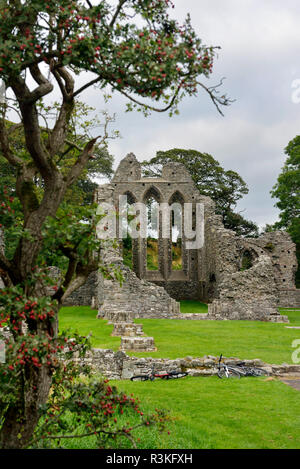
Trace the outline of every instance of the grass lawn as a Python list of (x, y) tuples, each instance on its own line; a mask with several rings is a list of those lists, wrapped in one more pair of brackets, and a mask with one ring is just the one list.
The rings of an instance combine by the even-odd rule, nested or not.
[(291, 323), (286, 325), (288, 326), (300, 326), (300, 308), (279, 308), (279, 311), (283, 314), (288, 316), (290, 322)]
[[(189, 356), (200, 357), (208, 354), (218, 356), (221, 352), (225, 356), (232, 356), (247, 359), (259, 358), (268, 363), (280, 364), (285, 363), (291, 363), (291, 356), (293, 351), (292, 342), (300, 337), (300, 329), (287, 329), (284, 324), (277, 324), (254, 321), (194, 321), (155, 319), (138, 319), (137, 322), (143, 324), (145, 334), (154, 337), (158, 352), (140, 353), (131, 354), (138, 356), (149, 356), (167, 358), (177, 358)], [(120, 338), (110, 336), (113, 326), (107, 324), (106, 320), (96, 320), (96, 311), (86, 307), (63, 307), (59, 314), (59, 324), (60, 330), (68, 328), (81, 334), (86, 335), (92, 332), (92, 346), (99, 348), (107, 348), (118, 350), (120, 343)], [(300, 310), (282, 310), (282, 313), (287, 314), (291, 320), (289, 326), (300, 326)]]
[(117, 351), (120, 344), (120, 337), (110, 337), (113, 330), (113, 325), (108, 325), (106, 320), (96, 319), (97, 311), (87, 306), (81, 306), (79, 307), (63, 307), (59, 313), (59, 330), (61, 331), (69, 329), (82, 335), (87, 335), (92, 332), (91, 342), (93, 347), (98, 348), (109, 348)]
[[(149, 449), (185, 449), (238, 448), (277, 449), (300, 448), (300, 393), (279, 381), (267, 381), (263, 378), (244, 378), (240, 380), (221, 380), (217, 377), (204, 377), (198, 378), (188, 377), (183, 379), (171, 381), (138, 382), (124, 381), (113, 382), (119, 389), (125, 391), (128, 395), (132, 393), (142, 401), (140, 407), (145, 414), (153, 412), (155, 408), (171, 410), (172, 421), (168, 426), (171, 435), (165, 433), (161, 434), (155, 429), (139, 428), (135, 436), (140, 438), (138, 448)], [(68, 448), (92, 448), (95, 443), (92, 439), (79, 439), (66, 442)], [(123, 447), (129, 447), (126, 439)], [(138, 420), (130, 420), (131, 424)], [(124, 422), (128, 417), (124, 415)]]
[(168, 383), (162, 381), (135, 383), (129, 381), (119, 383), (118, 387), (128, 393), (132, 392), (141, 399), (143, 403), (153, 407), (172, 409), (172, 416), (177, 418), (170, 429), (171, 435), (159, 436), (153, 447), (166, 448), (300, 448), (300, 393), (284, 384), (278, 381), (265, 381), (265, 378), (247, 378), (239, 380), (221, 380), (217, 377), (201, 378), (188, 377), (183, 379)]
[[(300, 393), (276, 379), (271, 381), (264, 378), (243, 378), (239, 380), (221, 380), (217, 377), (188, 377), (180, 380), (145, 382), (117, 381), (113, 383), (121, 390), (140, 398), (141, 407), (145, 414), (153, 412), (156, 407), (170, 410), (173, 421), (169, 424), (170, 436), (166, 433), (160, 434), (154, 429), (140, 428), (136, 436), (140, 438), (138, 448), (192, 449), (225, 448), (240, 448), (277, 449), (300, 448)], [(138, 355), (175, 358), (188, 356), (202, 356), (206, 354), (233, 356), (244, 358), (260, 358), (270, 363), (291, 363), (292, 341), (300, 337), (300, 330), (286, 329), (284, 324), (277, 324), (247, 321), (199, 321), (139, 319), (137, 321), (143, 323), (146, 334), (154, 336), (158, 351), (150, 354), (134, 354)], [(104, 320), (96, 320), (96, 311), (86, 307), (64, 307), (60, 312), (59, 322), (60, 330), (68, 328), (85, 335), (92, 331), (92, 344), (97, 347), (118, 350), (120, 338), (110, 336), (113, 327)], [(66, 448), (93, 448), (96, 443), (93, 439), (83, 439), (65, 441)], [(300, 310), (281, 310), (290, 317), (290, 326), (300, 326)], [(202, 307), (197, 304), (194, 313)], [(125, 439), (124, 447), (129, 446)], [(124, 423), (128, 417), (124, 414)]]
[[(170, 358), (176, 358), (188, 356), (199, 357), (206, 355), (220, 355), (236, 357), (243, 359), (251, 359), (258, 358), (268, 363), (280, 364), (285, 363), (292, 363), (291, 356), (293, 352), (292, 343), (295, 339), (300, 339), (300, 329), (287, 329), (284, 324), (277, 324), (254, 321), (195, 321), (138, 319), (138, 323), (143, 323), (145, 335), (154, 336), (157, 352), (140, 354), (134, 353), (138, 356), (147, 356)], [(300, 324), (300, 312), (297, 317), (294, 313), (290, 326)]]
[(180, 303), (180, 307), (181, 313), (207, 313), (208, 311), (208, 305), (204, 303), (198, 302), (200, 301), (190, 300), (182, 300)]

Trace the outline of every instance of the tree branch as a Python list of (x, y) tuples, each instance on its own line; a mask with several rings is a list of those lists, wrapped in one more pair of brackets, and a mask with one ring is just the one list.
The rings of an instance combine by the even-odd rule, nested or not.
[(83, 91), (94, 84), (100, 81), (101, 81), (102, 77), (97, 77), (97, 78), (92, 80), (86, 84), (84, 85), (73, 93), (73, 97), (75, 97)]
[[(164, 108), (158, 108), (148, 105), (137, 100), (125, 92), (126, 91), (120, 90), (118, 88), (118, 91), (129, 99), (133, 102), (147, 109), (157, 112), (165, 112), (171, 108), (175, 101), (178, 95), (181, 88), (182, 88), (182, 84), (180, 84), (177, 89), (172, 98), (169, 104)], [(112, 84), (113, 88), (116, 88), (113, 86)]]
[[(49, 156), (43, 143), (41, 137), (38, 114), (35, 104), (31, 98), (31, 94), (25, 82), (21, 77), (18, 77), (13, 79), (10, 85), (14, 92), (19, 103), (21, 113), (23, 122), (25, 136), (26, 146), (38, 170), (46, 182), (51, 177), (53, 177), (51, 164), (48, 158)], [(37, 70), (33, 71), (38, 81), (40, 79)]]
[[(77, 144), (68, 139), (65, 139), (65, 143), (68, 145), (70, 146), (68, 147), (74, 148), (81, 152), (83, 151), (83, 148), (78, 146)], [(65, 154), (70, 151), (69, 149), (63, 154)]]
[(30, 93), (30, 97), (28, 98), (29, 102), (34, 103), (44, 96), (50, 93), (53, 89), (54, 88), (51, 82), (47, 80), (41, 72), (37, 64), (34, 64), (29, 67), (30, 71), (31, 74), (34, 79), (39, 85), (37, 88)]
[(196, 83), (203, 88), (209, 95), (213, 103), (221, 115), (224, 116), (224, 115), (220, 108), (220, 105), (225, 106), (227, 106), (236, 100), (232, 100), (226, 97), (226, 95), (221, 96), (221, 97), (217, 96), (217, 93), (219, 93), (218, 88), (223, 84), (224, 76), (220, 81), (220, 83), (211, 87), (206, 87), (203, 83), (199, 82)]
[(74, 101), (70, 102), (71, 101), (64, 101), (60, 109), (59, 115), (57, 119), (54, 127), (49, 136), (47, 146), (49, 150), (50, 156), (53, 158), (59, 149), (64, 145), (66, 136), (68, 132), (68, 124), (70, 120), (73, 108), (74, 108)]
[(68, 96), (66, 91), (65, 86), (57, 70), (52, 70), (53, 76), (54, 76), (61, 91), (63, 97), (66, 101), (68, 98)]
[(72, 293), (85, 284), (88, 277), (91, 273), (97, 271), (98, 269), (98, 262), (94, 262), (92, 261), (87, 265), (83, 266), (83, 265), (79, 263), (77, 264), (75, 274), (76, 272), (76, 278), (69, 284), (64, 293), (60, 298), (60, 302), (63, 303)]
[(85, 166), (92, 153), (95, 144), (97, 140), (100, 136), (97, 137), (89, 141), (85, 146), (81, 154), (78, 158), (76, 162), (71, 169), (65, 179), (66, 183), (66, 187), (69, 187), (79, 176), (82, 170)]
[[(61, 146), (65, 143), (65, 139), (68, 131), (68, 124), (71, 118), (72, 113), (75, 104), (73, 96), (74, 86), (74, 80), (72, 75), (63, 67), (51, 70), (56, 79), (60, 87), (63, 97), (63, 102), (60, 108), (60, 111), (54, 127), (49, 137), (48, 142), (48, 147), (51, 158), (55, 155)], [(63, 78), (64, 84), (62, 81)]]
[(126, 2), (128, 0), (120, 0), (115, 12), (115, 13), (109, 25), (110, 29), (113, 26), (123, 6)]
[(57, 299), (59, 302), (63, 296), (65, 291), (69, 286), (76, 272), (77, 265), (78, 261), (78, 256), (76, 252), (76, 248), (78, 245), (74, 247), (74, 249), (70, 249), (62, 245), (58, 247), (62, 252), (69, 260), (68, 268), (63, 282), (59, 289), (58, 290), (53, 297), (53, 299)]
[[(16, 167), (20, 167), (23, 163), (22, 159), (19, 158), (14, 155), (10, 147), (8, 139), (8, 134), (7, 130), (5, 126), (4, 119), (0, 119), (0, 149), (3, 155), (12, 166)], [(23, 124), (19, 124), (20, 127)]]
[[(3, 280), (5, 284), (10, 286), (12, 284), (12, 280), (14, 279), (13, 267), (11, 263), (9, 262), (0, 246), (0, 276)], [(1, 227), (0, 229), (0, 238), (3, 234)]]
[(23, 128), (23, 124), (21, 123), (17, 123), (19, 124), (12, 125), (8, 130), (7, 134), (10, 135), (16, 131), (17, 130), (21, 128)]
[[(55, 66), (54, 61), (53, 59), (50, 65), (50, 69), (54, 76), (61, 90), (64, 100), (67, 101), (72, 100), (74, 96), (73, 92), (74, 90), (74, 80), (71, 74), (67, 71), (65, 67), (56, 65)], [(64, 80), (64, 84), (63, 82), (62, 80)]]

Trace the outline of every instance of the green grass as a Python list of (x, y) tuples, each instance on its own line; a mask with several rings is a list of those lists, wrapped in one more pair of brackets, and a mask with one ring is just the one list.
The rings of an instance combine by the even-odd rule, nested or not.
[(78, 332), (82, 335), (87, 335), (91, 332), (92, 333), (91, 342), (93, 347), (98, 348), (107, 348), (117, 350), (120, 345), (120, 338), (116, 337), (110, 337), (113, 329), (113, 325), (108, 325), (106, 320), (96, 318), (98, 312), (87, 306), (81, 306), (79, 307), (63, 307), (59, 313), (59, 330), (62, 331), (68, 329), (74, 332)]
[(291, 323), (286, 325), (290, 326), (300, 326), (300, 308), (279, 308), (279, 310), (283, 315), (287, 315), (289, 319), (290, 322)]
[[(145, 335), (154, 336), (157, 352), (139, 354), (135, 352), (135, 356), (145, 356), (162, 357), (171, 359), (188, 356), (199, 357), (206, 355), (213, 355), (217, 356), (221, 353), (226, 356), (238, 357), (242, 359), (251, 359), (258, 358), (268, 363), (280, 364), (285, 363), (292, 363), (291, 356), (293, 351), (292, 342), (300, 337), (300, 330), (294, 329), (287, 329), (284, 324), (267, 323), (256, 321), (190, 321), (174, 320), (138, 319), (137, 321), (143, 324)], [(300, 314), (293, 311), (287, 314), (292, 318), (289, 326), (300, 325)]]
[(195, 300), (182, 300), (180, 303), (180, 309), (181, 313), (207, 313), (208, 311), (208, 305)]
[[(137, 447), (144, 448), (188, 449), (215, 448), (264, 448), (277, 449), (300, 448), (300, 393), (292, 388), (277, 380), (268, 381), (264, 378), (243, 378), (239, 380), (221, 380), (216, 377), (188, 377), (181, 380), (133, 383), (129, 381), (114, 382), (119, 389), (140, 398), (142, 410), (146, 413), (151, 413), (156, 407), (170, 410), (174, 420), (169, 425), (170, 434), (160, 434), (154, 429), (140, 428), (136, 436), (141, 439)], [(217, 355), (222, 352), (225, 356), (234, 356), (242, 358), (260, 358), (269, 363), (291, 363), (292, 341), (300, 337), (300, 330), (286, 329), (284, 324), (279, 324), (245, 321), (194, 321), (137, 319), (144, 324), (145, 333), (154, 336), (158, 351), (136, 355), (176, 358), (188, 356)], [(96, 311), (86, 307), (64, 307), (60, 312), (59, 322), (60, 330), (70, 328), (85, 335), (92, 331), (92, 343), (95, 347), (118, 349), (121, 340), (116, 337), (111, 337), (112, 325), (107, 325), (107, 321), (96, 319)], [(83, 438), (66, 442), (68, 448), (94, 448), (93, 440)], [(287, 310), (282, 309), (281, 313), (289, 315), (290, 326), (300, 326), (300, 312), (295, 309)], [(199, 308), (191, 308), (193, 313)]]
[(171, 435), (159, 436), (154, 444), (159, 448), (300, 448), (300, 393), (280, 382), (254, 378), (245, 378), (237, 381), (221, 380), (217, 377), (203, 378), (195, 378), (189, 377), (185, 379), (167, 382), (160, 381), (139, 383), (125, 382), (120, 383), (118, 387), (128, 393), (132, 392), (141, 399), (143, 403), (153, 407), (172, 409), (172, 415), (177, 419), (170, 428)]
[[(145, 414), (153, 412), (155, 408), (165, 409), (171, 411), (170, 415), (174, 420), (168, 424), (169, 436), (166, 432), (161, 434), (154, 428), (141, 428), (136, 431), (135, 436), (140, 438), (138, 448), (151, 449), (228, 449), (247, 449), (251, 448), (262, 449), (300, 449), (300, 393), (284, 384), (278, 381), (265, 381), (265, 378), (243, 378), (239, 380), (221, 380), (216, 377), (196, 378), (188, 377), (180, 380), (145, 382), (117, 381), (113, 383), (128, 394), (132, 393), (142, 401), (140, 407)], [(93, 439), (81, 439), (65, 442), (69, 448), (94, 448)], [(128, 447), (126, 440), (123, 447)]]
[[(292, 342), (300, 337), (300, 329), (287, 329), (284, 324), (278, 324), (255, 321), (194, 321), (155, 319), (137, 319), (136, 322), (143, 324), (145, 335), (154, 336), (157, 352), (139, 353), (130, 353), (130, 355), (141, 356), (149, 356), (174, 359), (187, 356), (200, 357), (206, 355), (220, 355), (238, 357), (242, 359), (251, 359), (258, 358), (268, 363), (280, 364), (285, 363), (292, 363), (291, 356), (293, 351)], [(96, 319), (96, 311), (86, 307), (65, 307), (60, 311), (59, 320), (60, 330), (69, 328), (83, 335), (92, 332), (92, 345), (97, 348), (110, 348), (117, 351), (120, 344), (120, 338), (110, 336), (113, 326), (107, 325), (107, 321), (100, 319)], [(300, 326), (300, 312), (293, 310), (285, 313), (290, 317), (290, 326)]]

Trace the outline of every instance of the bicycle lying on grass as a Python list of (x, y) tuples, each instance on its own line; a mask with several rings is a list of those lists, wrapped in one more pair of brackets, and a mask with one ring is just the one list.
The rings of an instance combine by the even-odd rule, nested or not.
[(166, 380), (173, 379), (177, 379), (182, 378), (188, 375), (188, 373), (186, 372), (181, 372), (173, 371), (165, 373), (156, 373), (154, 372), (154, 368), (152, 368), (152, 370), (148, 373), (150, 374), (132, 376), (130, 379), (132, 380), (130, 381), (144, 381), (149, 380), (153, 381), (155, 378), (166, 379)]
[(228, 365), (221, 363), (222, 357), (222, 353), (219, 358), (218, 367), (218, 374), (219, 378), (238, 378), (238, 379), (242, 376), (248, 376), (257, 377), (266, 375), (267, 373), (263, 370), (259, 368), (255, 367), (246, 366), (244, 362), (238, 362), (234, 365)]

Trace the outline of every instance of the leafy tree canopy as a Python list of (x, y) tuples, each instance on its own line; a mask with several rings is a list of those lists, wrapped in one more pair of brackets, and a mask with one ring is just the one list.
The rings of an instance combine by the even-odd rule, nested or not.
[[(96, 110), (80, 101), (76, 100), (71, 119), (68, 125), (68, 136), (63, 146), (57, 153), (56, 161), (57, 167), (65, 173), (75, 162), (83, 147), (92, 137), (92, 131), (102, 126), (101, 120), (96, 114), (91, 120), (91, 116)], [(79, 177), (67, 191), (65, 201), (73, 205), (92, 203), (92, 197), (97, 185), (93, 180), (100, 177), (110, 178), (113, 173), (112, 165), (114, 160), (112, 155), (108, 152), (107, 141), (104, 145), (95, 144), (92, 158), (89, 159), (86, 166)], [(14, 137), (11, 143), (11, 147), (14, 154), (27, 161), (30, 161), (30, 156), (26, 148), (24, 133), (22, 125), (15, 126), (14, 122), (6, 121), (7, 128), (13, 133)], [(16, 189), (17, 170), (10, 164), (4, 156), (0, 153), (0, 163), (1, 183), (2, 187), (6, 187), (13, 195)], [(44, 126), (42, 130), (43, 141), (46, 141), (51, 123), (57, 114), (59, 107), (59, 103), (55, 102), (52, 106), (45, 106), (40, 102), (38, 108), (40, 117)], [(41, 195), (43, 187), (42, 181), (37, 172), (33, 180)], [(115, 118), (110, 118), (104, 111), (104, 116), (106, 125)], [(117, 138), (119, 134), (116, 130), (109, 138)]]
[(285, 150), (285, 154), (288, 156), (283, 168), (271, 193), (273, 197), (279, 199), (275, 206), (280, 209), (279, 221), (276, 225), (280, 228), (289, 228), (294, 221), (300, 217), (300, 136), (298, 136), (291, 141), (290, 141)]
[(274, 224), (274, 229), (286, 229), (290, 234), (297, 247), (298, 269), (296, 280), (297, 286), (300, 286), (300, 201), (300, 135), (291, 140), (285, 150), (287, 158), (281, 172), (278, 177), (277, 182), (274, 186), (271, 195), (279, 201), (274, 205), (280, 209), (279, 221)]

